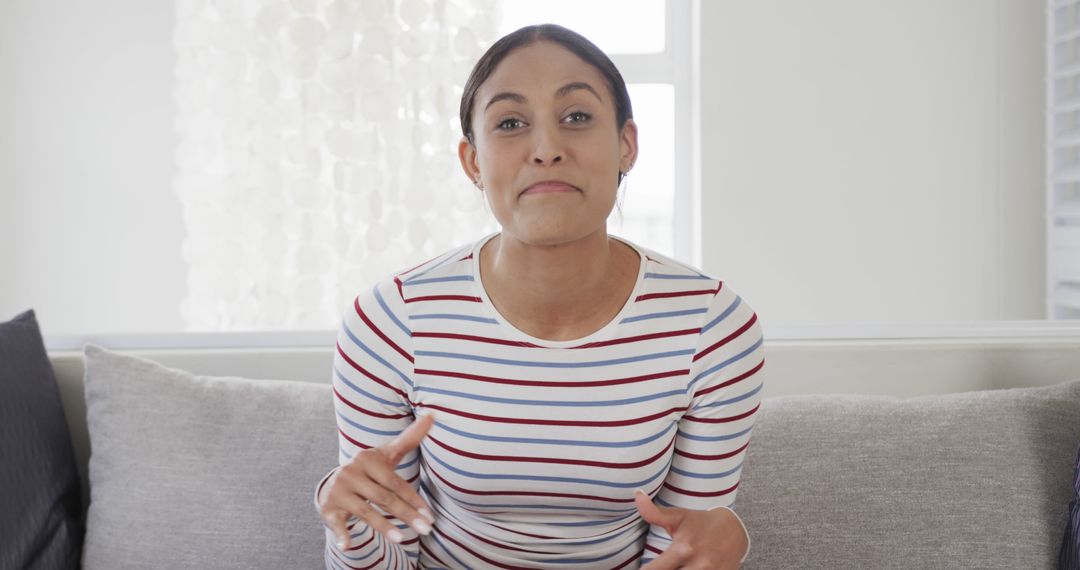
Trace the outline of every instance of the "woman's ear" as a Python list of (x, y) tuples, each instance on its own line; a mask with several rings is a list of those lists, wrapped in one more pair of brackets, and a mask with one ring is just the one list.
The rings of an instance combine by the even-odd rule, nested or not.
[(474, 145), (466, 137), (462, 137), (459, 143), (458, 152), (461, 165), (463, 170), (467, 176), (476, 186), (482, 190), (482, 185), (476, 149)]
[(638, 152), (638, 132), (636, 124), (632, 118), (628, 118), (620, 132), (620, 172), (627, 173), (632, 168), (636, 161)]

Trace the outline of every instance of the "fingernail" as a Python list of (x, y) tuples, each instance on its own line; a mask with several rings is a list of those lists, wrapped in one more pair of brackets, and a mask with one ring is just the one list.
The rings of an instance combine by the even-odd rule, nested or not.
[(347, 550), (348, 546), (348, 545), (347, 541), (343, 539), (339, 539), (338, 543), (339, 549), (343, 551)]
[(418, 509), (419, 515), (420, 514), (427, 519), (429, 523), (434, 524), (435, 518), (430, 511), (426, 508), (422, 507), (423, 508)]
[(395, 543), (400, 543), (404, 540), (404, 536), (400, 531), (396, 529), (391, 529), (387, 534), (388, 538)]
[(423, 535), (426, 535), (430, 533), (432, 529), (428, 522), (421, 518), (416, 518), (412, 523), (413, 528), (419, 533)]

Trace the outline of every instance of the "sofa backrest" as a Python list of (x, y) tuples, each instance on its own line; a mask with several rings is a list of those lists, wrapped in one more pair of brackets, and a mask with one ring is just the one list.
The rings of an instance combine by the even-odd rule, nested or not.
[[(765, 391), (761, 429), (752, 443), (749, 460), (754, 467), (747, 472), (741, 505), (755, 513), (775, 513), (807, 503), (787, 495), (788, 504), (778, 506), (761, 498), (775, 494), (777, 482), (771, 488), (760, 479), (778, 469), (789, 469), (787, 476), (774, 479), (796, 488), (801, 481), (800, 464), (813, 459), (808, 448), (802, 456), (784, 451), (784, 456), (766, 460), (752, 455), (770, 449), (763, 442), (799, 424), (802, 409), (822, 402), (800, 403), (783, 397), (813, 394), (854, 394), (908, 398), (1004, 388), (1046, 386), (1080, 376), (1080, 340), (1072, 342), (890, 342), (766, 342)], [(295, 348), (206, 350), (136, 350), (123, 351), (197, 374), (330, 383), (332, 348), (321, 348)], [(87, 467), (90, 450), (86, 426), (82, 356), (80, 352), (56, 351), (50, 353), (84, 485), (84, 501), (88, 501)], [(843, 448), (830, 456), (847, 463), (854, 472), (869, 465), (871, 469), (920, 469), (917, 441), (911, 443), (912, 455), (889, 461), (888, 448), (880, 448), (880, 441), (869, 437), (843, 440)], [(893, 413), (888, 406), (862, 407), (860, 421), (869, 427)], [(810, 513), (799, 513), (792, 521), (816, 521), (826, 526), (810, 534), (837, 530), (837, 521)], [(1053, 482), (1039, 479), (1030, 482), (1047, 502)], [(935, 432), (922, 433), (923, 443), (933, 446)], [(823, 445), (838, 433), (825, 432), (820, 435)], [(882, 480), (882, 492), (897, 492)], [(957, 510), (957, 526), (968, 511)], [(874, 457), (874, 463), (860, 463), (861, 457)], [(831, 485), (830, 481), (816, 481), (816, 485)], [(900, 500), (903, 494), (890, 495)]]

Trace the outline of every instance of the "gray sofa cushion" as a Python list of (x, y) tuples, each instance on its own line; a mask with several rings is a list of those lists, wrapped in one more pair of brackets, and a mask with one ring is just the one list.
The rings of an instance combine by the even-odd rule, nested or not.
[(77, 568), (82, 539), (81, 516), (81, 494), (76, 464), (63, 409), (54, 376), (33, 311), (26, 311), (8, 322), (0, 323), (0, 568), (37, 569)]
[(330, 384), (198, 376), (90, 345), (85, 348), (87, 416), (91, 447), (89, 470), (91, 493), (83, 565), (86, 570), (141, 568), (314, 568), (323, 566), (324, 530), (312, 503), (314, 484), (337, 463), (337, 438)]
[(749, 529), (753, 543), (745, 568), (1053, 568), (1057, 561), (1072, 488), (1073, 462), (1080, 437), (1080, 381), (1047, 387), (986, 391), (909, 399), (874, 396), (839, 395), (791, 396), (764, 400), (747, 455), (735, 507)]

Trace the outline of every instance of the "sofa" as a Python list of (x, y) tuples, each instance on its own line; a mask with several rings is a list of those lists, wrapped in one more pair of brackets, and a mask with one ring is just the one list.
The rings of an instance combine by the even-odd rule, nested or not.
[[(1056, 568), (1074, 490), (1080, 415), (1080, 337), (1040, 344), (1026, 340), (1010, 343), (767, 343), (766, 392), (747, 455), (735, 506), (753, 538), (744, 568)], [(324, 345), (233, 348), (154, 347), (114, 350), (90, 343), (81, 350), (51, 349), (48, 354), (69, 432), (83, 493), (81, 562), (84, 568), (322, 568), (324, 532), (313, 503), (314, 484), (335, 464), (337, 443), (330, 383), (332, 332)]]

